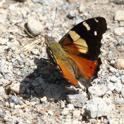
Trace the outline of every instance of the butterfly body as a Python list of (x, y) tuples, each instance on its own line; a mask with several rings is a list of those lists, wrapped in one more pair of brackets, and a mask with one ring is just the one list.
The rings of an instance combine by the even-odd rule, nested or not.
[(75, 26), (61, 39), (59, 43), (49, 43), (49, 46), (52, 52), (57, 64), (61, 68), (63, 76), (72, 84), (75, 85), (77, 85), (79, 81), (79, 78), (83, 78), (85, 81), (86, 82), (92, 80), (96, 75), (98, 71), (98, 69), (100, 65), (100, 60), (99, 55), (100, 53), (101, 41), (103, 33), (107, 30), (107, 26), (106, 21), (103, 17), (95, 17), (97, 18), (92, 18), (84, 21)]

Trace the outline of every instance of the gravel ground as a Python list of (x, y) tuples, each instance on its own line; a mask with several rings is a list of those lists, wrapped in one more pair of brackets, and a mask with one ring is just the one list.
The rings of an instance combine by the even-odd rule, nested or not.
[[(93, 1), (87, 0), (14, 0), (1, 0), (0, 3), (0, 71), (0, 124), (124, 124), (124, 0), (94, 0)], [(71, 27), (83, 20), (97, 16), (102, 16), (106, 18), (108, 26), (108, 31), (104, 34), (102, 42), (101, 54), (102, 64), (97, 78), (91, 82), (92, 86), (89, 87), (90, 99), (86, 98), (88, 97), (85, 91), (67, 85), (68, 88), (75, 90), (75, 93), (71, 93), (71, 90), (66, 92), (65, 87), (66, 83), (54, 66), (53, 64), (45, 60), (47, 57), (46, 50), (44, 45), (45, 37), (53, 37), (54, 41), (58, 42), (64, 34), (68, 32)]]

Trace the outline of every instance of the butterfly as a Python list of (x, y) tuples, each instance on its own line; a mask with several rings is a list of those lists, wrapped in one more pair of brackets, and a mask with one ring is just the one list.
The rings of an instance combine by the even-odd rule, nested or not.
[(59, 67), (65, 79), (71, 84), (75, 86), (81, 86), (80, 79), (82, 79), (82, 82), (85, 83), (92, 81), (96, 76), (98, 72), (101, 62), (100, 58), (99, 57), (101, 44), (101, 40), (103, 35), (107, 29), (107, 24), (105, 18), (101, 17), (94, 17), (96, 18), (91, 18), (81, 22), (72, 28), (59, 42), (60, 43), (54, 42), (49, 42), (48, 44), (48, 48), (52, 51), (48, 53), (51, 54), (50, 56), (54, 56), (51, 58), (55, 60), (54, 61)]

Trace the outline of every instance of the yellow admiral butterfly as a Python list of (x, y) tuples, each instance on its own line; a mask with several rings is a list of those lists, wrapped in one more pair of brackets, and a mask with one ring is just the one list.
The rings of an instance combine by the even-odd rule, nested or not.
[(107, 24), (105, 18), (101, 17), (96, 17), (84, 21), (78, 24), (71, 29), (59, 42), (60, 43), (50, 42), (49, 41), (48, 46), (52, 52), (52, 54), (57, 64), (60, 68), (65, 79), (67, 79), (71, 84), (76, 86), (77, 85), (79, 84), (79, 79), (82, 78), (84, 82), (90, 81), (95, 77), (98, 71), (100, 64), (100, 60), (99, 55), (100, 53), (101, 41), (103, 33), (107, 30)]

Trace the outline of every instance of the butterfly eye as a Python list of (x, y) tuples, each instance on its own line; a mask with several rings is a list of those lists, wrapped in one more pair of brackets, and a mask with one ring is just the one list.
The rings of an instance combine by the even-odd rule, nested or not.
[(94, 35), (97, 36), (97, 31), (94, 31)]

